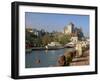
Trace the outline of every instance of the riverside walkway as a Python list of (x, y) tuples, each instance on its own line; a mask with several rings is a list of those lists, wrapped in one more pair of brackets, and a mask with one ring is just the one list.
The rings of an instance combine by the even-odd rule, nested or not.
[(71, 61), (70, 66), (74, 66), (85, 65), (89, 65), (89, 50), (85, 51), (83, 54), (83, 56), (79, 57), (73, 58), (72, 63)]

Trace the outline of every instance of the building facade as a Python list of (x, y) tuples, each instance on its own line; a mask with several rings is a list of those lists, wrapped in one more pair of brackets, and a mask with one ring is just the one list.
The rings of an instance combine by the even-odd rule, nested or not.
[(84, 38), (84, 35), (81, 27), (77, 28), (79, 27), (75, 27), (75, 26), (72, 22), (70, 23), (66, 26), (64, 28), (64, 34), (69, 34), (72, 38), (70, 39), (74, 41), (81, 40)]
[(66, 27), (65, 25), (64, 32), (64, 34), (70, 34), (74, 32), (74, 24), (73, 23), (69, 23)]

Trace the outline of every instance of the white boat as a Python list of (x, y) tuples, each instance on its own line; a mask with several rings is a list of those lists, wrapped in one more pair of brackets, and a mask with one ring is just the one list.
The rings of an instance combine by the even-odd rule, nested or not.
[(71, 48), (75, 47), (75, 44), (72, 42), (69, 43), (65, 45), (64, 46), (64, 47), (68, 47)]
[(30, 48), (26, 49), (26, 52), (31, 52), (32, 50), (33, 49)]

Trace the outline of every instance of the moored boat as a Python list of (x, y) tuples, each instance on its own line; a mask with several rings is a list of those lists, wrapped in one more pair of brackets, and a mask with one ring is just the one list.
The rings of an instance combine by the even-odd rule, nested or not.
[(31, 48), (27, 48), (26, 51), (27, 52), (31, 52), (33, 50)]
[(66, 48), (74, 48), (75, 46), (75, 44), (71, 42), (63, 46)]

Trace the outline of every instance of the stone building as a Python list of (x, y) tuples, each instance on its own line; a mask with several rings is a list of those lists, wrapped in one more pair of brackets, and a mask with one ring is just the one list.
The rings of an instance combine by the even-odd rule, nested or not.
[(73, 43), (77, 43), (78, 41), (78, 37), (76, 36), (72, 36), (74, 37), (70, 37), (72, 38), (70, 39)]
[(64, 34), (69, 34), (71, 37), (72, 42), (73, 41), (82, 40), (84, 37), (84, 35), (81, 27), (77, 28), (79, 27), (75, 27), (75, 26), (72, 22), (70, 23), (66, 26), (64, 28)]
[(64, 27), (64, 34), (70, 34), (74, 32), (74, 24), (73, 23), (69, 23), (68, 25)]

